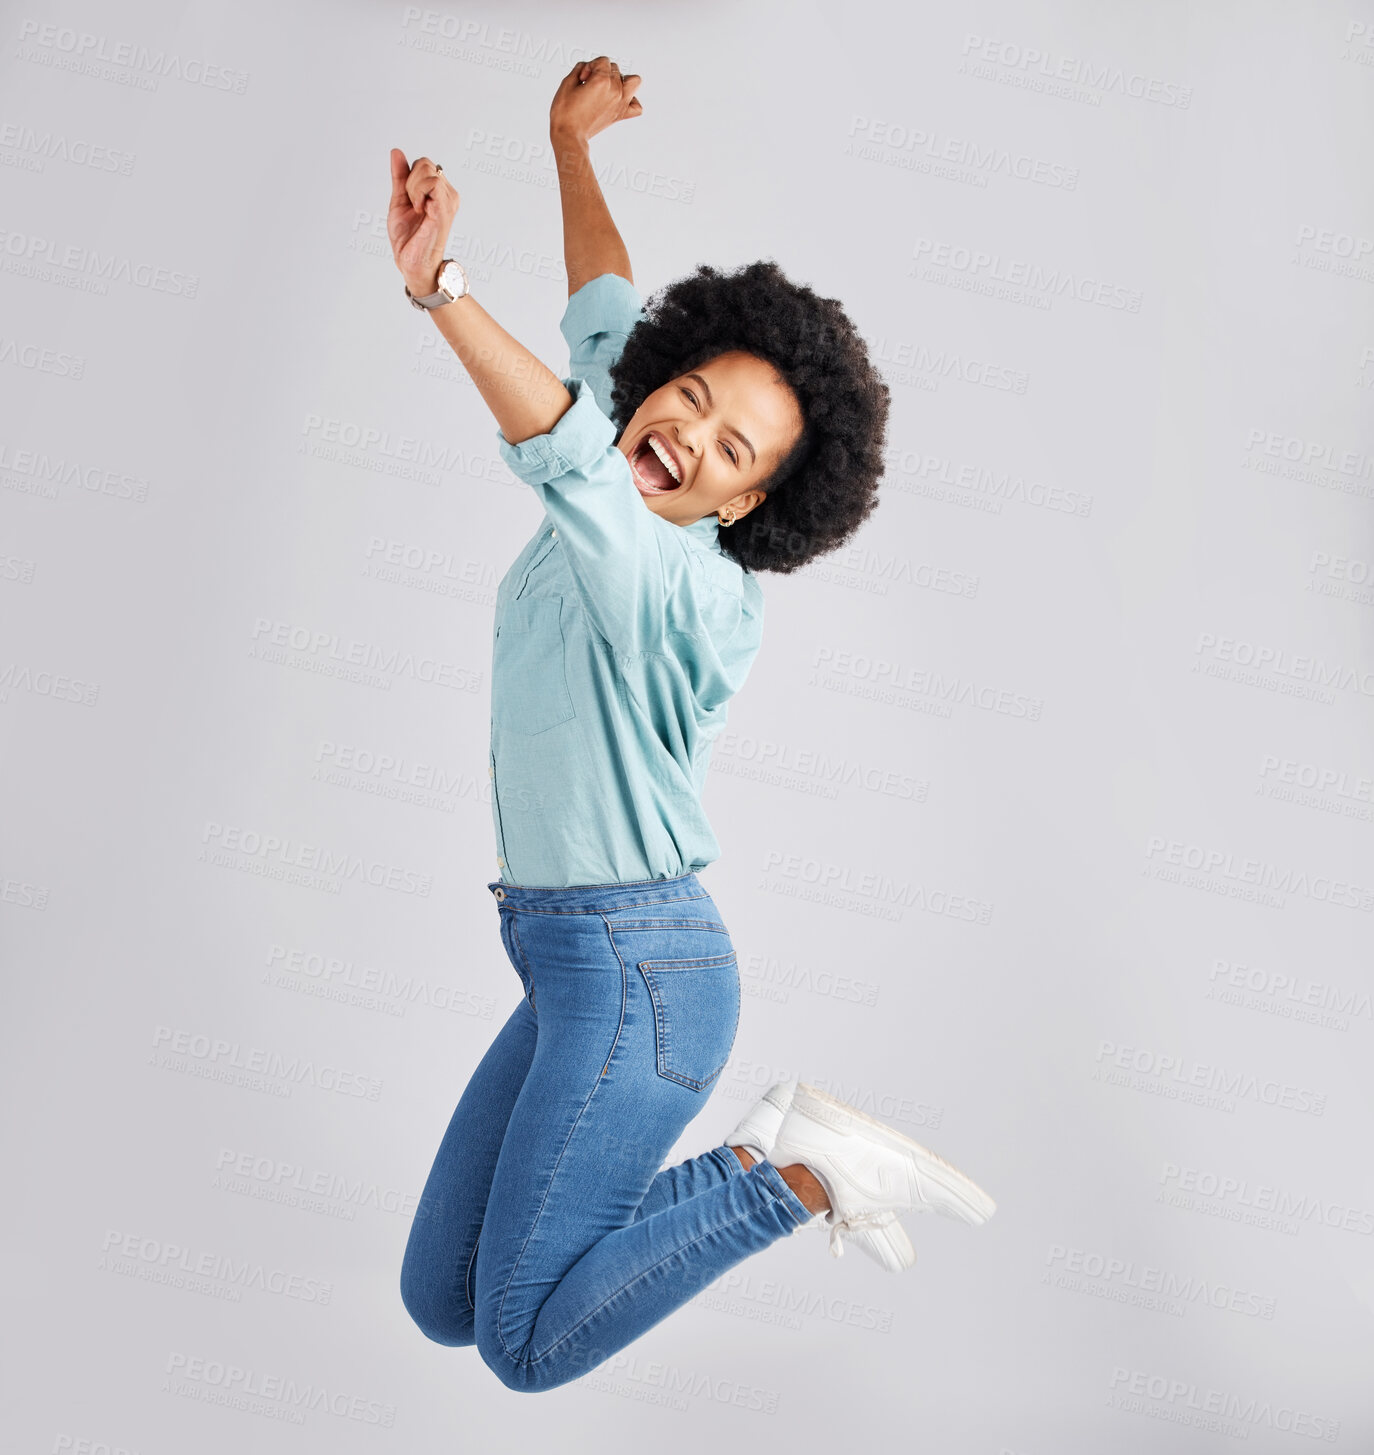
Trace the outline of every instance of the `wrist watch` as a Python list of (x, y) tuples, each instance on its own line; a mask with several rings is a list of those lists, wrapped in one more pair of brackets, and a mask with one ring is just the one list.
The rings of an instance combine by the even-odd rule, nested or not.
[(413, 295), (407, 284), (404, 292), (414, 307), (431, 310), (439, 308), (469, 294), (470, 290), (466, 274), (461, 265), (455, 259), (444, 259), (439, 268), (436, 281), (438, 291), (422, 296)]

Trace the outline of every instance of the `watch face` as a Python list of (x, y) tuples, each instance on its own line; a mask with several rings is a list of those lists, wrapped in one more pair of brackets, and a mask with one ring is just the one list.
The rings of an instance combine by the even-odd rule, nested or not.
[(465, 295), (466, 291), (466, 280), (460, 267), (454, 260), (448, 260), (438, 272), (437, 281), (437, 286), (457, 298)]

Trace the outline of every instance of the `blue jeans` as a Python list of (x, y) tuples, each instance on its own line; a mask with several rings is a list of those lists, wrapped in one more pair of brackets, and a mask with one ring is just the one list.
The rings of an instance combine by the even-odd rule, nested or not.
[(790, 1234), (813, 1217), (768, 1160), (744, 1169), (726, 1145), (659, 1171), (684, 1129), (703, 1107), (731, 1053), (741, 998), (735, 951), (717, 908), (694, 873), (676, 877), (623, 884), (542, 888), (492, 882), (504, 948), (526, 992), (473, 1073), (449, 1123), (417, 1208), (401, 1268), (401, 1300), (423, 1333), (441, 1345), (476, 1345), (484, 1362), (510, 1389), (535, 1392), (558, 1387), (599, 1366), (745, 1258)]

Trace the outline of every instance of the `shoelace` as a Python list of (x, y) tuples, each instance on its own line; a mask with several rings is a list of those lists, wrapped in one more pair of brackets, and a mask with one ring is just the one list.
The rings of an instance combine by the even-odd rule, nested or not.
[(829, 1249), (832, 1256), (841, 1257), (844, 1251), (843, 1244), (844, 1237), (851, 1234), (858, 1229), (866, 1227), (885, 1227), (893, 1221), (895, 1214), (889, 1210), (881, 1212), (861, 1212), (852, 1214), (846, 1218), (830, 1224), (829, 1231)]

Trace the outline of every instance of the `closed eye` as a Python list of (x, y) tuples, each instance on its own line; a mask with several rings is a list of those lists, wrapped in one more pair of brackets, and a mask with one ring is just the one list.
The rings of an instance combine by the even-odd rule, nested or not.
[[(739, 464), (737, 452), (728, 443), (722, 442), (722, 446), (732, 463)], [(687, 386), (679, 386), (680, 390), (691, 400), (693, 407), (699, 410), (699, 404), (695, 395)]]

